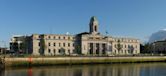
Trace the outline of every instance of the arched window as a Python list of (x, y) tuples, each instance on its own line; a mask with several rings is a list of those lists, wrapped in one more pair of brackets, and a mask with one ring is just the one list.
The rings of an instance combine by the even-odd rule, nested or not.
[(54, 46), (56, 46), (56, 43), (54, 43)]
[(96, 24), (94, 29), (97, 33), (97, 27)]
[(51, 43), (48, 43), (49, 46), (51, 46)]
[(48, 53), (51, 53), (51, 49), (48, 49)]
[(51, 36), (48, 36), (49, 39), (51, 39)]

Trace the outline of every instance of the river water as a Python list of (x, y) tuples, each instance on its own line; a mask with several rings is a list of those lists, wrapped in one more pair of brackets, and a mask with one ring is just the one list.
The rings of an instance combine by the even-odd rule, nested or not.
[(81, 65), (63, 66), (47, 66), (41, 67), (23, 68), (9, 68), (0, 71), (0, 76), (166, 76), (166, 63), (135, 63), (133, 64), (97, 64), (91, 65)]

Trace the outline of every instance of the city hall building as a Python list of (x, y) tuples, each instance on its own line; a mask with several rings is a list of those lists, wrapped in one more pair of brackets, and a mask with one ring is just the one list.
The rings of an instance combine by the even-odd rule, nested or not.
[(89, 25), (89, 32), (85, 32), (74, 35), (64, 34), (65, 35), (51, 34), (33, 34), (30, 36), (13, 36), (10, 42), (10, 46), (11, 50), (12, 50), (18, 53), (18, 52), (30, 54), (35, 55), (49, 55), (53, 56), (58, 55), (96, 55), (100, 56), (107, 55), (126, 55), (139, 54), (140, 52), (140, 42), (138, 39), (128, 38), (114, 38), (116, 37), (102, 35), (98, 30), (99, 24), (96, 18), (97, 17), (91, 17)]

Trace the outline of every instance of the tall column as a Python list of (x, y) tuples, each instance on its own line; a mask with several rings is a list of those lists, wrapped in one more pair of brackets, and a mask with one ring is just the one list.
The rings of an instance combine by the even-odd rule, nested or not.
[(93, 55), (96, 55), (96, 43), (93, 43)]
[(87, 51), (88, 49), (87, 54), (90, 54), (90, 50), (91, 46), (90, 48), (90, 43), (88, 43), (88, 47)]
[(109, 52), (110, 54), (110, 43), (108, 41), (106, 44), (107, 49), (106, 50), (106, 51), (107, 56)]
[(103, 51), (102, 44), (103, 43), (100, 43), (99, 46), (99, 54), (102, 55), (102, 49)]

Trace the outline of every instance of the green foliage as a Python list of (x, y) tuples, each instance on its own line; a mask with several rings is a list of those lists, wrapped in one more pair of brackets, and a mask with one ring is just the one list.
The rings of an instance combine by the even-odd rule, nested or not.
[(65, 49), (63, 48), (60, 49), (60, 54), (63, 55), (65, 55)]
[(143, 46), (142, 53), (151, 53), (152, 48), (153, 48), (152, 44), (148, 43), (147, 43)]
[(118, 42), (117, 47), (116, 47), (118, 51), (121, 51), (122, 47), (119, 39)]
[(43, 34), (40, 40), (40, 54), (43, 55), (44, 55), (44, 51), (46, 50), (46, 46), (44, 38), (44, 36)]
[(79, 54), (81, 54), (81, 46), (77, 45), (79, 46), (76, 46), (76, 52)]

